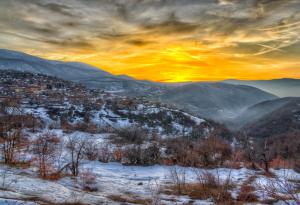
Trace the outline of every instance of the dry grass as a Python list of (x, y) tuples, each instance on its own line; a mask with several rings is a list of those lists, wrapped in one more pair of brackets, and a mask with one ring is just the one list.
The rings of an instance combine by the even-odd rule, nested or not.
[(8, 165), (10, 166), (24, 169), (29, 168), (30, 168), (32, 162), (30, 161), (15, 161), (12, 163)]
[(275, 178), (269, 180), (266, 184), (258, 184), (259, 189), (263, 192), (270, 198), (276, 201), (282, 201), (286, 204), (289, 204), (288, 200), (293, 200), (296, 204), (300, 204), (300, 198), (298, 194), (300, 192), (298, 192), (300, 188), (300, 184), (297, 184), (298, 180), (292, 180), (287, 176), (285, 176), (280, 178), (278, 177), (273, 177)]
[[(205, 184), (186, 184), (185, 188), (182, 191), (182, 195), (186, 195), (195, 200), (197, 199), (204, 200), (211, 198), (212, 198), (215, 203), (218, 204), (234, 204), (233, 198), (228, 190), (224, 189), (224, 187), (220, 186), (212, 186)], [(171, 187), (163, 193), (168, 194), (176, 194), (177, 192), (173, 190), (175, 189)]]
[[(81, 203), (81, 202), (66, 202), (66, 203), (60, 203), (60, 204), (51, 204), (51, 205), (88, 205), (89, 204)], [(49, 205), (50, 205), (50, 204)]]
[(240, 189), (239, 196), (238, 194), (237, 201), (240, 202), (255, 202), (259, 201), (257, 196), (253, 193), (255, 191), (254, 187), (248, 184), (243, 184)]
[(209, 173), (202, 173), (201, 178), (201, 180), (199, 177), (198, 183), (188, 184), (184, 184), (184, 186), (182, 186), (181, 192), (182, 193), (178, 194), (177, 186), (176, 185), (172, 185), (168, 187), (163, 191), (165, 194), (182, 195), (186, 195), (195, 200), (196, 199), (205, 200), (210, 198), (213, 199), (214, 203), (216, 204), (220, 204), (229, 205), (234, 204), (234, 200), (231, 195), (230, 190), (234, 188), (235, 186), (229, 179), (221, 182), (218, 178), (213, 175)]
[(111, 195), (107, 197), (112, 200), (112, 201), (124, 203), (124, 204), (126, 203), (135, 204), (148, 205), (152, 204), (152, 200), (148, 199), (143, 199), (133, 196), (127, 195), (129, 196), (115, 195)]
[(243, 204), (253, 202), (258, 202), (259, 200), (257, 196), (255, 195), (254, 190), (255, 192), (255, 187), (251, 184), (255, 181), (256, 177), (257, 176), (251, 176), (243, 183), (240, 189), (240, 190), (239, 194), (237, 198), (237, 204)]
[[(69, 202), (57, 203), (51, 202), (37, 196), (31, 196), (33, 197), (29, 197), (25, 199), (21, 199), (25, 202), (34, 202), (41, 205), (89, 205), (84, 203), (78, 202)], [(21, 200), (18, 198), (7, 198), (5, 199), (16, 200)]]
[(51, 173), (43, 177), (41, 177), (42, 179), (52, 181), (56, 181), (60, 179), (64, 176), (61, 172), (54, 172), (56, 173)]

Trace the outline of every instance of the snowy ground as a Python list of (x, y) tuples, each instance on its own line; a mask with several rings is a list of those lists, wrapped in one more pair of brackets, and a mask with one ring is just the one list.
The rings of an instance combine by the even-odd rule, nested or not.
[[(153, 192), (153, 184), (160, 186), (170, 183), (170, 169), (173, 167), (156, 165), (144, 167), (140, 166), (124, 166), (118, 163), (101, 163), (96, 161), (94, 162), (84, 162), (83, 169), (92, 171), (97, 177), (97, 183), (98, 191), (90, 193), (81, 191), (78, 180), (70, 177), (66, 177), (56, 181), (47, 181), (39, 179), (36, 176), (31, 170), (17, 169), (7, 169), (2, 165), (0, 169), (0, 183), (5, 185), (7, 190), (0, 191), (0, 204), (18, 204), (18, 202), (4, 199), (30, 200), (31, 197), (36, 197), (41, 201), (48, 201), (52, 203), (57, 203), (70, 202), (79, 200), (89, 204), (100, 204), (98, 203), (119, 204), (108, 199), (109, 195), (131, 195), (139, 197), (149, 198)], [(221, 179), (225, 179), (230, 176), (232, 181), (240, 185), (249, 177), (255, 175), (254, 171), (246, 169), (229, 169), (221, 168), (219, 169), (205, 170), (200, 169), (200, 171), (208, 171), (218, 175)], [(180, 169), (185, 170), (187, 183), (195, 181), (196, 176), (194, 168), (181, 168)], [(290, 170), (274, 170), (277, 176), (288, 175), (294, 178), (300, 179), (300, 175)], [(190, 200), (187, 196), (177, 197), (178, 204), (182, 204)], [(263, 176), (259, 176), (256, 181), (265, 184), (267, 179)], [(194, 201), (194, 204), (213, 204), (208, 201)], [(162, 195), (165, 201), (171, 203), (171, 197)], [(25, 203), (29, 205), (34, 203)]]
[[(185, 168), (177, 166), (164, 166), (160, 165), (148, 166), (125, 166), (119, 163), (102, 163), (98, 161), (87, 161), (82, 162), (81, 171), (88, 171), (94, 174), (97, 182), (96, 186), (99, 191), (93, 192), (86, 192), (82, 191), (79, 177), (75, 178), (67, 176), (57, 181), (48, 181), (39, 179), (35, 168), (24, 169), (10, 168), (0, 164), (0, 205), (4, 204), (9, 205), (19, 205), (23, 204), (28, 205), (35, 205), (32, 201), (39, 203), (44, 201), (55, 204), (80, 201), (89, 204), (121, 204), (111, 200), (110, 196), (114, 195), (123, 196), (134, 196), (139, 198), (148, 199), (152, 198), (160, 188), (171, 183), (170, 170), (176, 168), (185, 173), (187, 183), (192, 183), (197, 181), (197, 173), (202, 172), (210, 172), (222, 180), (226, 180), (229, 176), (233, 183), (237, 185), (231, 193), (234, 198), (238, 195), (240, 186), (248, 179), (252, 176), (256, 176), (252, 186), (255, 186), (267, 184), (270, 179), (262, 175), (258, 172), (244, 168), (240, 169), (229, 169), (225, 168), (213, 169), (205, 169)], [(92, 139), (94, 143), (109, 143), (109, 134), (90, 134), (82, 132), (74, 132), (70, 134), (63, 133), (62, 130), (51, 130), (64, 141), (71, 137), (75, 137)], [(186, 204), (186, 203), (208, 205), (213, 203), (208, 200), (195, 200), (191, 203), (191, 199), (187, 196), (169, 196), (162, 194), (160, 196), (164, 204)], [(300, 175), (292, 170), (272, 170), (273, 173), (280, 178), (287, 178), (295, 180), (300, 180)], [(265, 193), (258, 190), (254, 193), (262, 199), (266, 198)], [(33, 141), (38, 134), (28, 133)], [(64, 161), (64, 157), (68, 155), (65, 149), (60, 160)]]

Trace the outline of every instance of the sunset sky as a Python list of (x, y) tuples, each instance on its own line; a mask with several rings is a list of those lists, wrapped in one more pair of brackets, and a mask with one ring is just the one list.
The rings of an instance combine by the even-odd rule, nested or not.
[(125, 74), (136, 78), (164, 82), (203, 81), (230, 79), (251, 79), (300, 78), (300, 0), (0, 0), (0, 48), (15, 50), (54, 60), (75, 61), (84, 62), (98, 67), (114, 74)]

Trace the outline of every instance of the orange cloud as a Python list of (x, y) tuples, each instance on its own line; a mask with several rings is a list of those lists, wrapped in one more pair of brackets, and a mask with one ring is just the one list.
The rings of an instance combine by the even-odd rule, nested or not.
[(114, 74), (126, 74), (136, 78), (164, 82), (172, 82), (221, 80), (230, 78), (245, 79), (267, 79), (287, 77), (300, 78), (300, 61), (299, 57), (300, 45), (300, 1), (237, 1), (223, 0), (217, 1), (173, 0), (167, 1), (145, 0), (118, 0), (88, 1), (78, 0), (53, 2), (49, 0), (41, 2), (32, 1), (25, 5), (21, 0), (2, 0), (0, 4), (0, 43), (4, 48), (23, 51), (53, 60), (79, 61), (91, 64)]

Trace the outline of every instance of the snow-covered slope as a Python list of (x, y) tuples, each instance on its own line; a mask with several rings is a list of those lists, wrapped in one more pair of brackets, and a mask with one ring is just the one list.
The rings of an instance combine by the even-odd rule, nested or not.
[[(99, 127), (110, 127), (113, 129), (118, 129), (126, 127), (138, 127), (153, 131), (162, 135), (184, 135), (192, 132), (193, 128), (202, 124), (205, 120), (176, 109), (171, 108), (165, 105), (140, 98), (121, 97), (115, 94), (104, 92), (100, 90), (92, 90), (78, 84), (52, 77), (41, 75), (11, 71), (3, 71), (0, 80), (0, 96), (14, 96), (21, 99), (21, 107), (24, 113), (33, 115), (38, 118), (46, 125), (61, 124), (64, 119), (72, 125), (81, 124), (87, 124), (87, 121)], [(214, 126), (207, 125), (203, 127), (203, 133)], [(13, 110), (10, 106), (8, 110)]]
[(23, 53), (9, 50), (0, 49), (0, 69), (9, 69), (26, 72), (38, 73), (53, 76), (61, 77), (67, 80), (71, 80), (80, 76), (83, 78), (91, 75), (95, 75), (98, 77), (111, 77), (113, 76), (109, 73), (94, 67), (81, 63), (73, 62), (69, 62), (51, 61), (40, 58)]

